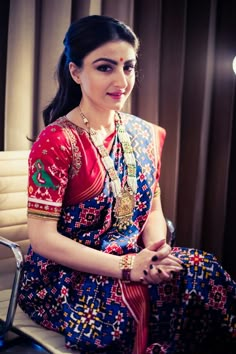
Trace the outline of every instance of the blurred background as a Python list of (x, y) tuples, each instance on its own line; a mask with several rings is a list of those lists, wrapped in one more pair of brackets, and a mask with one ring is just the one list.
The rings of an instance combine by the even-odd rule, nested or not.
[(58, 59), (63, 49), (63, 38), (70, 23), (84, 16), (98, 14), (113, 16), (123, 21), (132, 27), (140, 39), (141, 45), (139, 56), (137, 83), (131, 98), (124, 109), (146, 120), (160, 125), (166, 129), (167, 135), (162, 158), (161, 184), (163, 209), (166, 216), (174, 222), (177, 232), (177, 245), (202, 248), (215, 254), (229, 272), (236, 278), (236, 233), (235, 228), (236, 212), (236, 115), (235, 76), (232, 66), (233, 59), (236, 55), (236, 0), (1, 0), (0, 6), (0, 150), (24, 150), (32, 147), (26, 136), (36, 136), (43, 127), (42, 110), (56, 93), (56, 83), (54, 77)]

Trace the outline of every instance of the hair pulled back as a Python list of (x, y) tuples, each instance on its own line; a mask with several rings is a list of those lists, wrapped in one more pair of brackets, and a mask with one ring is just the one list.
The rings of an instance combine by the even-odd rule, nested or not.
[(96, 49), (100, 46), (112, 40), (122, 40), (127, 42), (133, 46), (136, 51), (138, 50), (139, 42), (133, 31), (126, 25), (122, 22), (110, 17), (104, 16), (95, 15), (85, 17), (71, 24), (66, 34), (63, 42), (64, 46), (64, 50), (60, 57), (56, 73), (58, 84), (58, 90), (55, 96), (49, 105), (43, 110), (43, 117), (45, 126), (53, 122), (58, 118), (66, 114), (75, 107), (79, 105), (82, 95), (80, 87), (71, 77), (69, 69), (69, 63), (73, 62), (81, 69), (83, 65), (83, 59), (92, 51)]

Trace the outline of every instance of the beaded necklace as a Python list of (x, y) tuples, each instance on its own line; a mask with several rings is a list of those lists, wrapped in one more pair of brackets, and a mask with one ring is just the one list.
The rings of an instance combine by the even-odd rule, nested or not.
[(126, 131), (119, 113), (116, 112), (115, 124), (118, 137), (121, 144), (124, 155), (124, 160), (127, 167), (127, 181), (124, 187), (122, 188), (120, 179), (115, 169), (113, 161), (109, 155), (107, 150), (104, 145), (101, 135), (95, 130), (89, 126), (89, 122), (87, 118), (83, 113), (79, 107), (78, 107), (81, 118), (88, 129), (91, 140), (97, 149), (101, 157), (102, 162), (109, 176), (111, 189), (116, 200), (114, 209), (114, 213), (116, 220), (115, 227), (116, 225), (119, 231), (126, 230), (128, 226), (132, 224), (132, 220), (133, 210), (135, 206), (135, 196), (137, 191), (136, 168), (136, 163), (130, 139), (128, 134)]

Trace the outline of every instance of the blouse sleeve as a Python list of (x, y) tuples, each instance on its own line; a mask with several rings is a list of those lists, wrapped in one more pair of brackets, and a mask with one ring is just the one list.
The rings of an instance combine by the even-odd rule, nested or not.
[(37, 140), (33, 145), (29, 157), (29, 161), (28, 196), (28, 215), (33, 217), (44, 218), (59, 219), (61, 209), (66, 188), (68, 181), (68, 175), (71, 162), (71, 147), (61, 127), (56, 125), (52, 125), (47, 127), (42, 131)]
[(159, 126), (155, 126), (155, 149), (157, 166), (156, 181), (154, 192), (154, 197), (156, 194), (156, 196), (160, 194), (159, 179), (160, 179), (161, 167), (161, 160), (162, 152), (166, 136), (166, 130), (163, 128)]

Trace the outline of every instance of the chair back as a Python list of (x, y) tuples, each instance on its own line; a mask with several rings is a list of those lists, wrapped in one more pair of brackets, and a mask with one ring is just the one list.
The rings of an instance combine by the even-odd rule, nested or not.
[[(27, 228), (27, 192), (28, 160), (29, 150), (25, 151), (0, 151), (0, 236), (19, 244), (24, 255), (28, 249), (29, 243)], [(11, 289), (16, 267), (16, 264), (14, 256), (11, 250), (5, 247), (0, 247), (0, 290)]]

